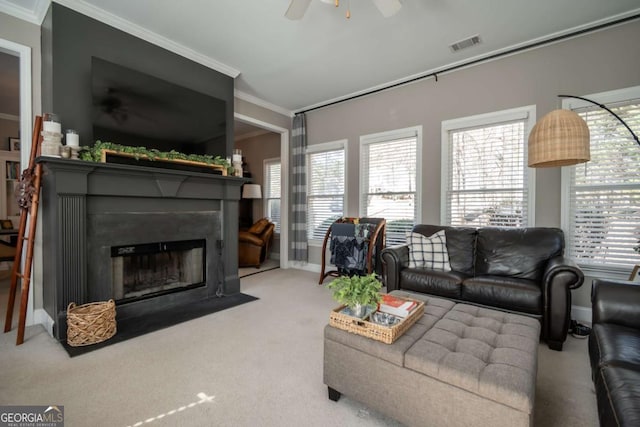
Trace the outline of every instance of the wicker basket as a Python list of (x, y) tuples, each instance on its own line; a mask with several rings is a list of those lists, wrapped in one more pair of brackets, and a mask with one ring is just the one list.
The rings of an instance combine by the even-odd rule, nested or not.
[(73, 302), (69, 304), (67, 311), (67, 344), (74, 347), (95, 344), (106, 340), (112, 337), (116, 332), (116, 320), (115, 301), (112, 299), (105, 302), (97, 302), (85, 304), (78, 306)]
[(362, 320), (339, 312), (346, 306), (341, 306), (333, 310), (330, 315), (330, 326), (386, 343), (391, 344), (409, 329), (424, 313), (424, 302), (418, 300), (418, 306), (404, 319), (399, 323), (393, 326), (384, 326), (376, 323)]

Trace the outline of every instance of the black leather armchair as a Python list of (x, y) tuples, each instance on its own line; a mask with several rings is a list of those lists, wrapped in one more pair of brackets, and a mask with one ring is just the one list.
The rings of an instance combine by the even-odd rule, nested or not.
[(640, 286), (631, 281), (594, 280), (592, 299), (592, 329), (589, 339), (589, 353), (597, 400), (599, 420), (601, 426), (640, 426)]
[(402, 289), (434, 295), (473, 304), (491, 307), (539, 318), (542, 324), (542, 337), (553, 350), (561, 350), (570, 325), (571, 290), (581, 287), (585, 276), (573, 261), (564, 257), (564, 237), (562, 229), (535, 227), (513, 229), (490, 227), (472, 228), (431, 225), (416, 225), (412, 231), (428, 236), (445, 229), (447, 251), (452, 271), (438, 271), (421, 268), (409, 268), (409, 247), (405, 245), (386, 248), (381, 254), (384, 266), (387, 291)]

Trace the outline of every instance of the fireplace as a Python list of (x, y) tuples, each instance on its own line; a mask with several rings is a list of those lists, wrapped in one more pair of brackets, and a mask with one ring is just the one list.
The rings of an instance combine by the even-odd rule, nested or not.
[(171, 242), (159, 242), (111, 247), (112, 286), (116, 303), (120, 304), (193, 288), (206, 285), (205, 276), (205, 258), (206, 241), (202, 239)]
[(66, 340), (66, 309), (70, 302), (81, 304), (116, 299), (117, 321), (146, 316), (210, 299), (241, 293), (237, 271), (238, 200), (244, 179), (210, 174), (115, 164), (107, 164), (51, 158), (38, 158), (43, 165), (42, 219), (43, 271), (43, 307), (51, 319), (51, 333), (59, 340)]

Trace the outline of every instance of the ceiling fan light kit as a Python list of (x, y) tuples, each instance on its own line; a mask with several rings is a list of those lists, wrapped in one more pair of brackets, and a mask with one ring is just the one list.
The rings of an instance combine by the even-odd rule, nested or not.
[[(284, 16), (291, 20), (298, 20), (302, 19), (306, 12), (311, 1), (312, 0), (291, 0), (290, 4)], [(400, 0), (371, 0), (380, 12), (385, 18), (395, 15), (400, 9), (402, 5)], [(336, 7), (340, 6), (340, 0), (319, 0), (322, 2), (328, 4), (332, 4)], [(351, 16), (350, 7), (350, 1), (347, 0), (347, 6), (345, 16), (348, 20)]]

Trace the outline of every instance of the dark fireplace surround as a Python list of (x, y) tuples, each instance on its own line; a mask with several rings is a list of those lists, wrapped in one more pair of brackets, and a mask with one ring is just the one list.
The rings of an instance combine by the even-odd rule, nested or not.
[[(53, 333), (58, 340), (66, 340), (66, 308), (71, 301), (77, 304), (113, 299), (122, 301), (116, 306), (118, 320), (154, 313), (171, 307), (240, 293), (240, 284), (237, 273), (237, 255), (238, 203), (243, 179), (212, 174), (125, 165), (107, 164), (42, 157), (37, 160), (43, 164), (42, 206), (43, 272), (43, 307), (54, 322)], [(123, 299), (114, 288), (113, 251), (138, 245), (156, 244), (204, 240), (204, 261), (203, 270), (204, 282), (178, 289), (154, 293), (147, 297)]]

